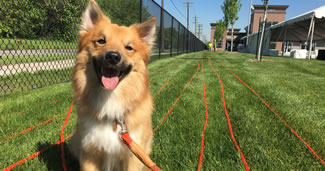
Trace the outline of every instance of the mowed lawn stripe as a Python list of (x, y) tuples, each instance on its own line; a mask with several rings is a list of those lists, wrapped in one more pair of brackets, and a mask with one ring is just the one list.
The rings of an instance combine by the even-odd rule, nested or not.
[(189, 81), (188, 81), (183, 90), (182, 90), (180, 94), (175, 101), (171, 107), (165, 115), (161, 120), (159, 124), (159, 126), (158, 124), (154, 130), (155, 133), (158, 129), (164, 122), (172, 111), (175, 106), (179, 100), (186, 90), (187, 88), (190, 84), (193, 79), (197, 74), (199, 70), (200, 66), (198, 63), (197, 71), (193, 74), (193, 75)]
[[(188, 66), (189, 62), (190, 61), (184, 61), (184, 62), (176, 66), (177, 65), (165, 65), (163, 69), (168, 70), (162, 74), (150, 76), (149, 74), (150, 84), (150, 90), (152, 95), (155, 96), (157, 93), (162, 87), (166, 82), (167, 80), (171, 81), (174, 80), (178, 80), (177, 78), (175, 79), (174, 77), (178, 77), (183, 74), (180, 72), (183, 72), (191, 66)], [(170, 59), (168, 58), (162, 60), (167, 60), (171, 62), (178, 60), (178, 59), (174, 57), (175, 58)], [(150, 69), (150, 64), (149, 66), (149, 71)], [(159, 62), (161, 61), (156, 61)], [(163, 62), (162, 64), (164, 64)]]
[[(190, 61), (176, 58), (177, 60), (182, 61), (182, 64), (177, 67), (173, 68), (173, 67), (169, 68), (169, 72), (154, 78), (150, 81), (150, 90), (152, 94), (157, 93), (165, 83), (168, 78), (174, 75), (169, 81), (168, 84), (160, 94), (154, 98), (154, 105), (155, 105), (152, 119), (154, 128), (159, 125), (162, 119), (166, 114), (180, 94), (183, 90), (186, 85), (193, 76), (197, 70), (199, 61)], [(196, 54), (191, 54), (192, 55), (194, 56)]]
[[(229, 129), (226, 118), (222, 99), (222, 93), (220, 88), (220, 84), (216, 75), (209, 67), (207, 68), (205, 67), (204, 73), (204, 77), (206, 92), (207, 105), (209, 109), (209, 119), (206, 130), (205, 135), (204, 161), (202, 166), (202, 170), (245, 170), (244, 164), (241, 159), (241, 155), (234, 146), (234, 143), (229, 133)], [(209, 52), (205, 51), (207, 52), (202, 52), (204, 57), (204, 65), (207, 66), (209, 65), (208, 60)], [(237, 137), (236, 133), (237, 129), (236, 127), (233, 127), (235, 137)]]
[(241, 158), (245, 167), (246, 171), (248, 171), (250, 170), (245, 157), (238, 144), (234, 136), (231, 124), (230, 117), (229, 117), (227, 108), (225, 98), (223, 86), (221, 78), (218, 73), (213, 67), (211, 64), (210, 58), (208, 58), (208, 62), (210, 67), (215, 73), (216, 74), (220, 84), (220, 88), (222, 93), (222, 99), (224, 107), (225, 114), (227, 119), (228, 126), (230, 134), (231, 137), (234, 143), (236, 149), (237, 149), (241, 156)]
[(167, 78), (167, 80), (163, 86), (156, 92), (158, 93), (153, 94), (153, 96), (154, 98), (161, 93), (161, 92), (167, 85), (175, 75), (177, 75), (181, 70), (182, 72), (182, 68), (180, 67), (178, 67), (177, 70), (175, 69), (172, 71), (170, 71), (174, 73), (170, 75), (169, 73), (170, 76)]
[[(240, 82), (231, 74), (214, 61), (213, 66), (220, 67), (219, 72), (222, 76), (225, 89), (225, 94), (228, 94), (229, 101), (227, 107), (234, 119), (233, 126), (238, 129), (238, 140), (246, 157), (252, 169), (263, 170), (276, 169), (274, 170), (307, 169), (314, 169), (318, 170), (324, 167), (320, 161), (298, 140), (269, 109)], [(282, 114), (284, 119), (311, 143), (315, 150), (319, 152), (319, 156), (324, 156), (324, 138), (319, 131), (324, 123), (324, 117), (321, 115), (315, 120), (306, 113), (310, 113), (311, 116), (321, 114), (322, 108), (319, 108), (320, 104), (315, 104), (313, 110), (307, 110), (306, 105), (296, 106), (306, 96), (298, 96), (298, 94), (313, 93), (319, 89), (324, 93), (324, 88), (319, 86), (321, 82), (315, 82), (314, 88), (317, 90), (309, 89), (302, 92), (293, 88), (292, 81), (293, 79), (298, 86), (309, 84), (312, 79), (320, 79), (319, 61), (306, 61), (307, 65), (316, 64), (310, 73), (316, 74), (316, 76), (311, 78), (309, 73), (308, 78), (298, 69), (294, 72), (287, 72), (287, 64), (290, 63), (305, 65), (305, 60), (299, 60), (271, 57), (265, 57), (272, 62), (260, 62), (262, 63), (248, 61), (255, 56), (248, 54), (212, 53), (208, 56), (219, 59), (226, 66), (235, 72), (250, 85), (254, 85), (254, 89), (260, 92), (260, 96), (263, 97)], [(308, 100), (315, 101), (315, 99), (307, 96)], [(282, 84), (287, 81), (290, 84)], [(290, 70), (295, 70), (291, 67)]]
[(205, 120), (202, 132), (201, 139), (201, 149), (200, 153), (199, 158), (197, 169), (197, 171), (199, 171), (201, 169), (203, 161), (204, 147), (205, 144), (204, 139), (206, 129), (208, 121), (208, 110), (206, 96), (205, 86), (204, 77), (204, 62), (202, 58), (201, 68), (203, 69), (201, 69), (202, 75), (202, 81), (203, 95), (205, 111)]
[(237, 75), (227, 68), (220, 62), (219, 61), (220, 66), (224, 67), (225, 69), (233, 75), (251, 91), (264, 103), (266, 107), (270, 109), (280, 120), (282, 122), (283, 122), (286, 127), (290, 129), (290, 130), (297, 138), (303, 142), (306, 146), (321, 162), (325, 167), (325, 163), (324, 161), (314, 150), (297, 132), (285, 121), (282, 118), (263, 98), (248, 85), (237, 76)]
[(172, 114), (171, 114), (166, 122), (156, 133), (154, 139), (152, 158), (162, 169), (167, 170), (193, 170), (197, 168), (198, 156), (200, 152), (200, 148), (202, 125), (204, 125), (204, 105), (203, 100), (199, 101), (193, 100), (193, 96), (196, 99), (202, 99), (202, 91), (201, 77), (196, 76), (193, 80), (188, 88), (173, 110)]

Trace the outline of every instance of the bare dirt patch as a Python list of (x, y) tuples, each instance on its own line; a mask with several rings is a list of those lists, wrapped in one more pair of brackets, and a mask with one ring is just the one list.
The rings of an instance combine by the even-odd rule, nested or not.
[[(271, 59), (262, 59), (261, 62), (273, 62), (272, 61)], [(253, 62), (259, 62), (261, 61), (259, 61), (256, 59), (249, 59), (246, 61)]]

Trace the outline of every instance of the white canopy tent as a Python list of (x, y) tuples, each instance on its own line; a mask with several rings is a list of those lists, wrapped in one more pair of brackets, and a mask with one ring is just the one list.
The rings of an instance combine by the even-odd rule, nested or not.
[[(313, 41), (314, 42), (325, 41), (325, 6), (321, 6), (323, 7), (318, 8), (285, 21), (279, 23), (270, 27), (265, 30), (266, 34), (265, 36), (271, 36), (268, 38), (264, 39), (266, 46), (264, 46), (264, 51), (268, 46), (269, 42), (309, 42), (309, 51), (311, 51)], [(249, 47), (250, 52), (256, 50), (257, 32), (248, 36), (250, 44)], [(255, 43), (255, 47), (251, 44), (251, 43)], [(246, 40), (246, 37), (241, 38)], [(309, 59), (311, 54), (309, 53)], [(253, 40), (256, 39), (256, 41)]]

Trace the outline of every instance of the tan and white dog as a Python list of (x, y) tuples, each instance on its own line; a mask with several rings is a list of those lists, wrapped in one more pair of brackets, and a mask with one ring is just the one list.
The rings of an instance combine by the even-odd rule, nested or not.
[(142, 147), (147, 154), (151, 153), (152, 139), (153, 134), (151, 116), (153, 109), (152, 97), (149, 90), (149, 83), (147, 67), (149, 56), (155, 37), (156, 18), (153, 18), (141, 24), (137, 24), (127, 27), (118, 25), (111, 23), (110, 19), (104, 15), (95, 0), (91, 0), (87, 8), (82, 17), (82, 23), (80, 33), (79, 49), (76, 58), (76, 64), (73, 71), (72, 83), (77, 107), (77, 114), (78, 116), (76, 129), (71, 140), (70, 150), (79, 161), (81, 170), (89, 171), (98, 170), (125, 170), (134, 171), (139, 170), (144, 167), (141, 162), (132, 154), (119, 138), (120, 125), (115, 130), (114, 123), (118, 120), (122, 120), (134, 141)]

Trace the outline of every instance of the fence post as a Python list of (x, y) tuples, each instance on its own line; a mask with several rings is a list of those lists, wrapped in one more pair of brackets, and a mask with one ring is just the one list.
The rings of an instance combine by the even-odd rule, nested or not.
[(170, 38), (171, 36), (170, 43), (170, 56), (172, 56), (173, 42), (173, 24), (174, 18), (172, 15), (171, 18), (172, 16), (171, 21), (171, 29)]
[(185, 42), (187, 42), (186, 53), (189, 53), (189, 42), (190, 44), (189, 39), (190, 38), (189, 35), (190, 35), (188, 29), (187, 32), (187, 36), (186, 37), (187, 41)]
[(177, 38), (177, 55), (179, 55), (179, 40), (180, 28), (180, 24), (178, 21), (178, 30), (177, 35), (178, 33)]
[(162, 20), (163, 14), (163, 10), (159, 5), (160, 11), (160, 25), (159, 38), (160, 36), (159, 45), (159, 60), (161, 56), (162, 45), (163, 37), (162, 38), (163, 26), (163, 18)]
[(143, 22), (142, 21), (142, 8), (143, 0), (140, 0), (139, 9), (140, 7), (139, 14), (139, 23)]
[[(185, 35), (183, 36), (184, 38), (183, 38), (183, 53), (184, 53), (186, 47), (186, 30), (184, 26), (184, 33), (183, 34)], [(185, 46), (184, 45), (185, 45)], [(185, 47), (185, 48), (184, 47)]]

